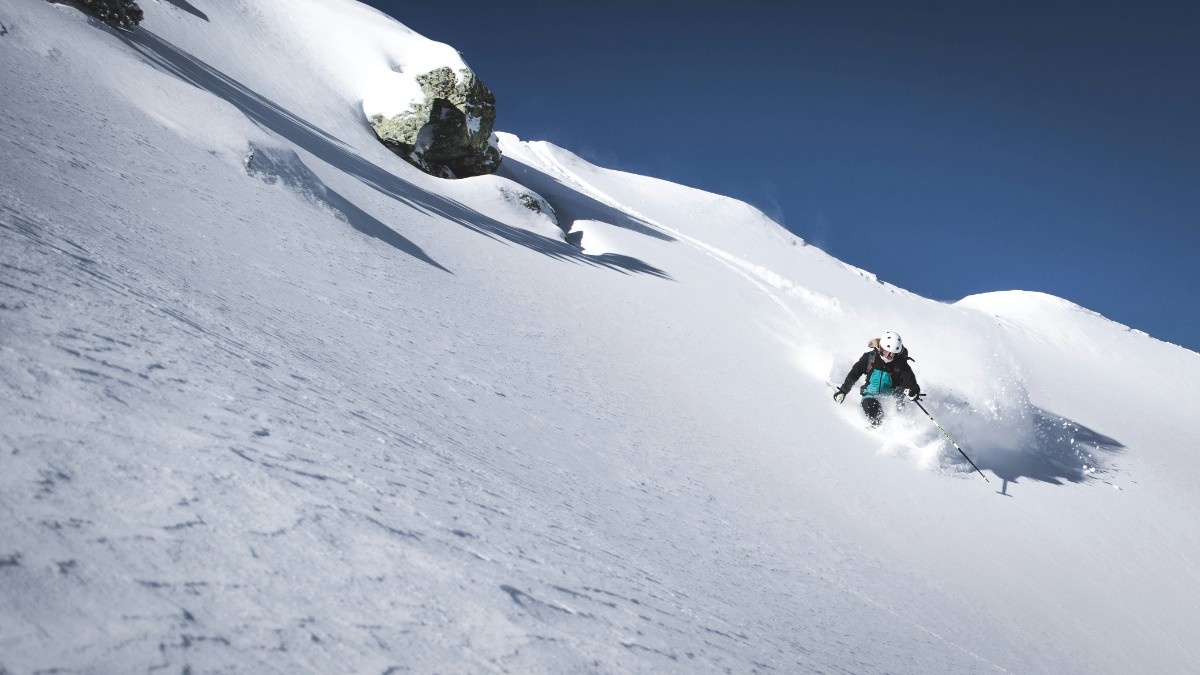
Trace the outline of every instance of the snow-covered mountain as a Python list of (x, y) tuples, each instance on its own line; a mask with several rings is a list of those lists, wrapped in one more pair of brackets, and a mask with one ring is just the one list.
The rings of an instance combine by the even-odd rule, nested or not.
[[(1200, 463), (1192, 429), (1200, 387), (1200, 357), (1051, 296), (1012, 291), (940, 303), (905, 292), (807, 245), (746, 204), (674, 184), (594, 166), (560, 147), (501, 134), (501, 174), (448, 182), (422, 174), (376, 142), (363, 108), (383, 104), (395, 78), (453, 52), (350, 0), (143, 0), (143, 27), (119, 34), (64, 3), (0, 1), (0, 672), (947, 672), (1194, 673), (1200, 620)], [(833, 403), (830, 390), (881, 330), (899, 331), (913, 354), (929, 411), (984, 471), (986, 483), (923, 414), (909, 406), (872, 431), (854, 402)], [(556, 223), (582, 233), (582, 250), (568, 243)]]

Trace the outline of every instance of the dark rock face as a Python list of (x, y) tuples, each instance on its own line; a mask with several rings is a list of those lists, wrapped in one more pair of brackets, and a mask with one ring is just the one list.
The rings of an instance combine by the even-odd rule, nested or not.
[(427, 173), (446, 178), (459, 178), (493, 173), (500, 167), (501, 156), (492, 133), (496, 115), (495, 96), (473, 72), (465, 68), (456, 73), (450, 67), (442, 67), (417, 77), (424, 97), (412, 103), (408, 110), (391, 117), (376, 115), (369, 120), (379, 139), (394, 152)]
[(135, 0), (80, 0), (80, 4), (87, 10), (101, 20), (115, 27), (128, 28), (135, 26), (143, 19), (143, 11), (137, 4)]

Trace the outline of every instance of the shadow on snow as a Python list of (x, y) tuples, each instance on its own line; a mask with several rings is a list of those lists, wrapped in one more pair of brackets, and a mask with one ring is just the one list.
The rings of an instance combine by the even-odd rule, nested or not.
[(412, 256), (444, 271), (449, 271), (427, 256), (422, 249), (375, 218), (326, 185), (300, 158), (294, 150), (258, 147), (251, 144), (252, 154), (247, 166), (247, 172), (271, 184), (279, 182), (304, 196), (309, 201), (324, 207), (362, 233), (380, 240)]
[(209, 20), (208, 16), (185, 0), (164, 0), (169, 4), (174, 6), (207, 22)]
[[(1057, 485), (1068, 483), (1080, 483), (1093, 479), (1106, 482), (1107, 465), (1114, 455), (1124, 450), (1125, 446), (1117, 440), (1078, 423), (1032, 405), (1028, 413), (1030, 433), (1015, 448), (1009, 440), (975, 441), (962, 447), (981, 469), (992, 473), (1004, 482), (1001, 494), (1006, 494), (1007, 485), (1025, 478)], [(969, 466), (957, 452), (952, 451), (951, 458), (969, 470)]]
[(602, 222), (658, 239), (670, 242), (675, 239), (644, 221), (609, 205), (603, 203), (568, 186), (562, 181), (536, 168), (510, 157), (505, 157), (498, 174), (530, 188), (548, 199), (552, 199), (553, 209), (566, 230), (572, 222), (579, 220), (592, 220)]

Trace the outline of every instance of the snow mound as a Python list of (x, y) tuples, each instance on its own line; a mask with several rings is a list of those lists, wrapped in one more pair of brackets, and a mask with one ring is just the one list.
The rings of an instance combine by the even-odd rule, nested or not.
[(411, 102), (424, 97), (416, 77), (445, 66), (456, 74), (467, 67), (460, 54), (451, 46), (428, 39), (412, 31), (387, 15), (353, 0), (297, 0), (287, 3), (255, 3), (266, 30), (287, 40), (296, 55), (305, 59), (315, 73), (319, 73), (341, 93), (347, 102), (360, 103), (366, 118), (379, 115), (391, 117), (407, 110)]

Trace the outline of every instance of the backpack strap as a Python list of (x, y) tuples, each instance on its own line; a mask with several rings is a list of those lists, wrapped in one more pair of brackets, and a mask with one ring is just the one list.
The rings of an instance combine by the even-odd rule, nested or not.
[(871, 375), (874, 369), (875, 360), (878, 352), (872, 349), (866, 364), (865, 375), (867, 380), (860, 388), (860, 392), (863, 392), (870, 383)]

